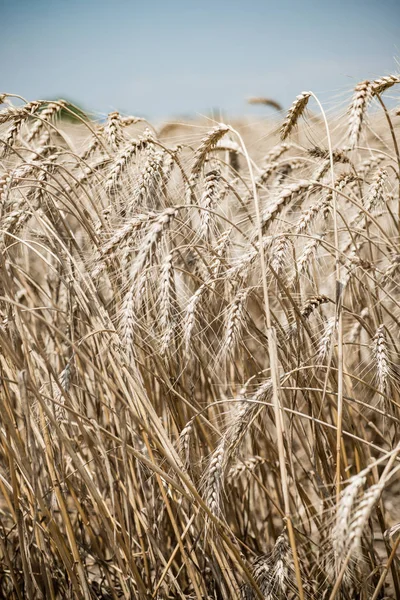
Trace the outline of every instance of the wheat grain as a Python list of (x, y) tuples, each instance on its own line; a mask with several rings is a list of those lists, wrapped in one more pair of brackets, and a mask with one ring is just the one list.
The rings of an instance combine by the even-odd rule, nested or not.
[(393, 278), (400, 266), (400, 255), (396, 255), (392, 258), (392, 262), (387, 268), (383, 274), (382, 280), (382, 284), (383, 286), (387, 284), (389, 280)]
[(122, 149), (121, 153), (117, 156), (105, 182), (105, 187), (108, 193), (111, 194), (117, 191), (119, 182), (122, 175), (130, 162), (136, 155), (147, 147), (149, 143), (149, 138), (144, 137), (136, 140), (133, 140)]
[(301, 275), (306, 272), (309, 267), (311, 261), (315, 256), (319, 246), (324, 239), (326, 234), (325, 233), (317, 234), (317, 235), (305, 245), (302, 253), (298, 259), (296, 263), (296, 270), (292, 277), (292, 282), (294, 282), (295, 278)]
[(400, 83), (399, 77), (391, 75), (392, 76), (384, 76), (371, 82), (371, 90), (373, 95), (380, 95), (389, 88), (396, 84)]
[(219, 170), (213, 170), (208, 172), (207, 172), (205, 176), (204, 189), (200, 203), (201, 207), (206, 210), (201, 210), (201, 222), (200, 233), (208, 238), (210, 223), (212, 219), (211, 211), (218, 202), (219, 194), (218, 187), (221, 176)]
[(217, 240), (215, 245), (213, 249), (213, 255), (211, 265), (210, 265), (213, 283), (212, 282), (212, 287), (215, 288), (215, 282), (218, 278), (223, 262), (229, 246), (232, 233), (232, 228), (228, 228)]
[(290, 248), (290, 243), (288, 239), (285, 235), (280, 235), (275, 241), (272, 250), (271, 266), (272, 268), (278, 276), (282, 276), (284, 272), (285, 268), (285, 259), (288, 252)]
[(336, 317), (331, 317), (327, 322), (324, 332), (319, 343), (318, 352), (318, 362), (323, 362), (327, 357), (332, 344), (332, 340), (336, 327)]
[(37, 119), (31, 128), (27, 137), (27, 142), (30, 142), (41, 133), (44, 126), (46, 122), (50, 121), (53, 117), (65, 107), (67, 103), (63, 100), (60, 100), (56, 102), (50, 102), (40, 113), (40, 119)]
[(341, 496), (339, 504), (337, 508), (335, 527), (333, 531), (333, 543), (334, 549), (338, 557), (342, 557), (344, 551), (345, 551), (348, 544), (348, 532), (354, 510), (354, 506), (363, 486), (365, 485), (368, 469), (362, 471), (356, 476), (352, 480), (346, 487)]
[(259, 104), (272, 107), (273, 108), (278, 111), (282, 111), (282, 106), (276, 101), (272, 99), (263, 97), (251, 97), (247, 100), (249, 104)]
[(387, 171), (383, 169), (379, 169), (375, 180), (371, 186), (369, 192), (366, 204), (365, 205), (367, 210), (370, 211), (380, 202), (384, 199), (384, 188), (385, 182), (387, 178)]
[(332, 301), (324, 295), (317, 295), (309, 298), (307, 300), (301, 309), (301, 314), (304, 319), (308, 319), (311, 314), (318, 308), (322, 305), (326, 303)]
[(375, 334), (373, 341), (373, 352), (375, 360), (380, 391), (385, 394), (387, 393), (387, 389), (390, 372), (389, 364), (389, 355), (388, 351), (384, 325), (380, 325)]
[(351, 105), (349, 109), (349, 129), (348, 136), (350, 149), (353, 149), (357, 145), (362, 129), (368, 107), (372, 97), (371, 81), (365, 80), (356, 86)]
[(311, 93), (309, 92), (303, 92), (297, 96), (295, 100), (289, 110), (285, 120), (280, 130), (280, 135), (282, 140), (284, 140), (289, 136), (293, 129), (296, 125), (299, 119), (304, 112), (309, 100)]
[(304, 181), (302, 180), (283, 189), (278, 196), (264, 211), (262, 215), (262, 228), (264, 232), (271, 223), (289, 203), (296, 199), (297, 200), (303, 193), (309, 189), (310, 185), (308, 181)]
[(195, 184), (200, 174), (202, 166), (208, 153), (214, 148), (224, 135), (229, 131), (229, 127), (221, 122), (213, 128), (202, 140), (194, 155), (194, 161), (191, 169), (189, 181), (192, 187)]
[(183, 327), (184, 335), (184, 341), (186, 353), (189, 356), (194, 327), (195, 327), (196, 318), (196, 314), (203, 296), (207, 290), (207, 286), (204, 282), (196, 291), (190, 299), (186, 309)]
[(174, 332), (174, 325), (175, 317), (174, 313), (176, 306), (176, 295), (174, 281), (173, 279), (174, 275), (173, 256), (170, 252), (164, 259), (161, 272), (160, 297), (160, 327), (163, 333), (162, 334), (161, 346), (160, 351), (162, 356), (164, 356), (172, 340)]
[(118, 151), (118, 150), (123, 143), (124, 139), (122, 128), (122, 124), (120, 114), (116, 111), (109, 113), (106, 124), (104, 128), (104, 133), (107, 140), (109, 144), (114, 151)]
[(225, 355), (233, 352), (236, 345), (241, 335), (245, 322), (245, 304), (250, 291), (249, 289), (242, 289), (237, 294), (229, 307), (226, 328), (225, 336), (222, 347), (222, 354)]

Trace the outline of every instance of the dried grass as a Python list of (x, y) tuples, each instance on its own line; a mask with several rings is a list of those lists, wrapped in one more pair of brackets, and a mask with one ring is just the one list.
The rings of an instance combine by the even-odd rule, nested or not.
[(358, 84), (346, 114), (328, 116), (328, 131), (316, 117), (307, 118), (306, 106), (317, 99), (310, 91), (299, 95), (279, 132), (284, 140), (297, 131), (293, 140), (281, 142), (275, 124), (238, 123), (162, 129), (159, 136), (143, 119), (111, 113), (103, 124), (82, 119), (78, 126), (63, 121), (64, 102), (12, 103), (12, 97), (0, 96), (8, 104), (0, 113), (1, 168), (0, 175), (0, 380), (0, 596), (10, 598), (138, 598), (233, 599), (276, 598), (355, 599), (400, 597), (398, 565), (400, 376), (399, 207), (398, 116), (381, 100), (386, 91), (396, 94), (396, 75)]

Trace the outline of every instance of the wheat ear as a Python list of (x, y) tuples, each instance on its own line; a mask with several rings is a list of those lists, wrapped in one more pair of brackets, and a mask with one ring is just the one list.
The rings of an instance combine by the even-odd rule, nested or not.
[(356, 85), (351, 105), (349, 109), (349, 131), (348, 135), (350, 148), (352, 149), (357, 145), (362, 129), (363, 124), (369, 104), (372, 98), (371, 81), (366, 80)]
[(311, 93), (309, 92), (303, 92), (298, 95), (289, 110), (285, 120), (280, 130), (280, 134), (282, 141), (286, 139), (290, 134), (297, 123), (299, 119), (303, 113), (308, 103)]

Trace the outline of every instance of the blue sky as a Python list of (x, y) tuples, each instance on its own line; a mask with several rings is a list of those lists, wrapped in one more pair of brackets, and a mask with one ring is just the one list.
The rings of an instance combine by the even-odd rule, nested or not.
[(154, 118), (202, 114), (220, 109), (229, 115), (260, 113), (260, 107), (251, 108), (246, 103), (246, 97), (257, 95), (273, 97), (287, 107), (299, 92), (310, 89), (327, 98), (337, 98), (360, 80), (391, 73), (400, 69), (400, 0), (201, 0), (146, 0), (116, 0), (112, 3), (98, 0), (0, 0), (0, 21), (1, 91), (18, 93), (29, 99), (63, 97), (74, 100), (88, 110), (104, 113), (117, 109), (127, 113)]

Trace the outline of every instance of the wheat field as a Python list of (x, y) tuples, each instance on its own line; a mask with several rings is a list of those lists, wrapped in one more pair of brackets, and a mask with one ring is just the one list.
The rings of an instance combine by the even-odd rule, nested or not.
[[(398, 77), (393, 75), (359, 83), (346, 103), (327, 111), (313, 92), (301, 92), (285, 115), (228, 123), (202, 119), (185, 123), (168, 123), (156, 128), (142, 118), (112, 113), (102, 120), (87, 116), (65, 101), (29, 101), (11, 94), (1, 95), (0, 143), (0, 597), (16, 599), (191, 599), (195, 600), (316, 599), (371, 600), (400, 597), (400, 432), (400, 178)], [(275, 100), (255, 98), (250, 101), (281, 111)]]

